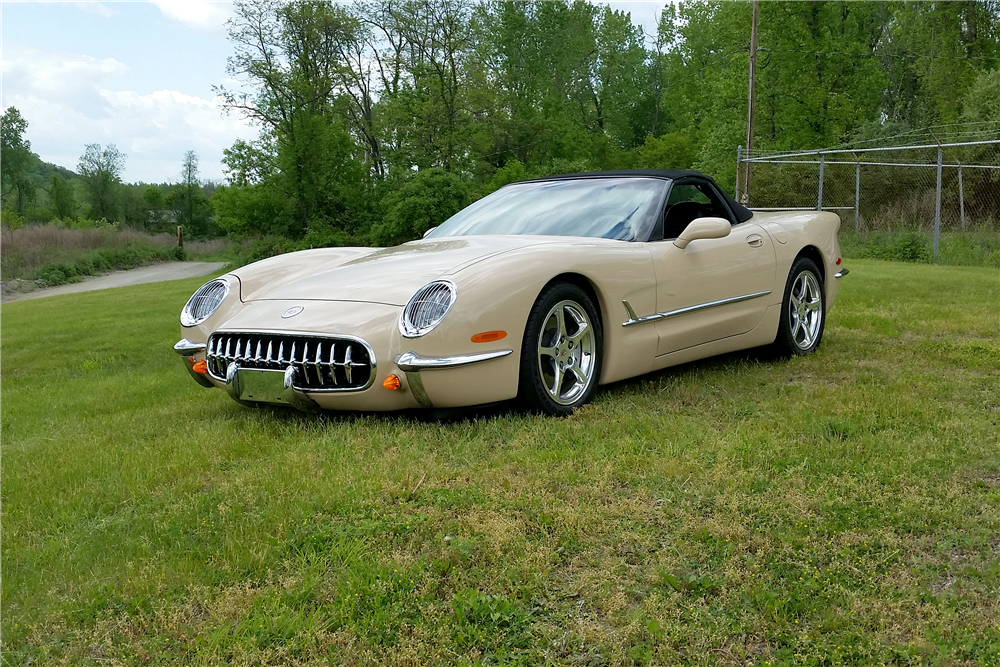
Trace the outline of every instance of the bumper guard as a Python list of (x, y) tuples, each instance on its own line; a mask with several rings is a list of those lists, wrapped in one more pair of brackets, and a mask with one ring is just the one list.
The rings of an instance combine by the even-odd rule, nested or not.
[(433, 408), (433, 403), (425, 391), (420, 374), (423, 371), (455, 368), (503, 357), (512, 353), (512, 349), (507, 349), (481, 353), (443, 357), (422, 357), (413, 352), (407, 352), (396, 358), (395, 362), (397, 366), (406, 376), (410, 390), (420, 406), (426, 408)]

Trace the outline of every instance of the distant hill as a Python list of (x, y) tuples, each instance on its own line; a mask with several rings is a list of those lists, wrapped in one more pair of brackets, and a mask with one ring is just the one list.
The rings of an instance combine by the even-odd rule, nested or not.
[(57, 173), (67, 180), (79, 178), (78, 174), (68, 168), (42, 161), (37, 154), (31, 153), (31, 162), (27, 170), (30, 178), (38, 186), (48, 186), (51, 173)]

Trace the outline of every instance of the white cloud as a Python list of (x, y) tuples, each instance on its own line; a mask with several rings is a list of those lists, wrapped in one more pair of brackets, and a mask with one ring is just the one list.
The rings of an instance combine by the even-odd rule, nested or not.
[(115, 81), (129, 70), (124, 64), (114, 59), (99, 59), (76, 55), (62, 57), (32, 49), (5, 49), (0, 68), (4, 83), (3, 107), (16, 106), (28, 122), (27, 138), (42, 159), (71, 168), (75, 167), (86, 142), (113, 143), (127, 155), (125, 180), (155, 182), (178, 180), (183, 152), (194, 149), (199, 155), (203, 178), (222, 178), (221, 164), (222, 151), (240, 137), (253, 137), (258, 133), (237, 115), (223, 115), (219, 98), (205, 98), (173, 90), (158, 90), (145, 94), (115, 86)]
[(83, 55), (63, 56), (35, 49), (20, 49), (15, 45), (8, 45), (0, 56), (0, 76), (3, 80), (5, 91), (57, 101), (72, 102), (74, 107), (96, 115), (105, 105), (98, 92), (100, 87), (113, 78), (128, 71), (128, 67), (123, 63), (112, 58), (99, 59)]
[(100, 16), (110, 17), (114, 15), (113, 10), (104, 4), (99, 2), (87, 1), (78, 1), (69, 3), (75, 6), (82, 11), (102, 15)]
[(193, 28), (213, 32), (221, 32), (224, 28), (231, 11), (231, 2), (214, 2), (210, 0), (151, 0), (165, 16), (182, 22)]
[(114, 11), (109, 7), (103, 3), (92, 0), (33, 0), (40, 4), (48, 4), (69, 5), (73, 6), (86, 13), (98, 14), (102, 16), (109, 17), (114, 16)]

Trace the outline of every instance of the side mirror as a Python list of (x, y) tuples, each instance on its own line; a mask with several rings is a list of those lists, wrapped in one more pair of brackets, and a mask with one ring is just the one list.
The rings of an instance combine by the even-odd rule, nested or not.
[(439, 227), (435, 226), (428, 229), (423, 233), (422, 238), (426, 237), (432, 232)]
[(716, 217), (702, 217), (692, 221), (673, 242), (675, 246), (682, 249), (686, 248), (691, 241), (702, 239), (707, 239), (722, 238), (728, 236), (731, 230), (731, 224), (727, 219)]

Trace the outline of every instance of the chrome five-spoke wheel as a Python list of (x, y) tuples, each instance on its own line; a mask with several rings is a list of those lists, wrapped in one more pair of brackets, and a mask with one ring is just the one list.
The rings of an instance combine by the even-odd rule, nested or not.
[(820, 332), (822, 324), (822, 295), (817, 277), (811, 271), (803, 271), (796, 278), (792, 286), (788, 315), (790, 319), (791, 336), (796, 346), (803, 350), (811, 349)]
[(554, 415), (567, 415), (588, 401), (599, 381), (603, 340), (600, 319), (590, 296), (576, 284), (556, 283), (545, 288), (536, 301), (528, 318), (522, 347), (519, 397), (531, 409)]
[(825, 322), (825, 294), (821, 272), (814, 261), (806, 257), (799, 257), (792, 265), (786, 284), (782, 305), (781, 317), (774, 346), (779, 353), (785, 355), (801, 355), (810, 353), (818, 347), (822, 338)]
[(552, 400), (561, 405), (573, 405), (592, 384), (595, 366), (595, 341), (594, 328), (587, 314), (581, 305), (571, 300), (563, 300), (554, 305), (545, 316), (543, 325), (538, 337), (537, 354), (540, 379)]

